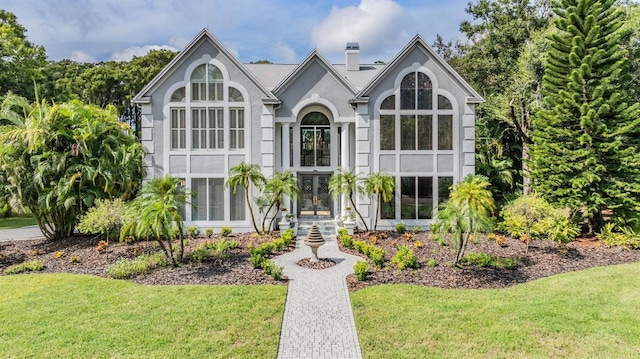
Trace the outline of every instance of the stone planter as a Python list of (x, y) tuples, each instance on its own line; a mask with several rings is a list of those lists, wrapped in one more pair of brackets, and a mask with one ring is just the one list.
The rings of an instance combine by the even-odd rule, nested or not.
[(348, 232), (349, 235), (353, 235), (354, 234), (354, 230), (356, 226), (356, 222), (354, 221), (344, 221), (344, 228), (346, 228)]

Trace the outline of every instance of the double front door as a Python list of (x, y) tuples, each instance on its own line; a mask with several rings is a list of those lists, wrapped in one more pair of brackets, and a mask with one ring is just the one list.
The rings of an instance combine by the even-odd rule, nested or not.
[(306, 173), (298, 174), (299, 178), (299, 184), (302, 194), (300, 198), (298, 217), (332, 217), (332, 201), (329, 192), (329, 181), (331, 174), (329, 173)]

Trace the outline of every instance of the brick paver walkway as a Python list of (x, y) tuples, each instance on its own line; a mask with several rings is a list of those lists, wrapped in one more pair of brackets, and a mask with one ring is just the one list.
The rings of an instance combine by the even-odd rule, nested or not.
[(335, 235), (324, 235), (326, 243), (318, 249), (318, 258), (330, 258), (337, 262), (335, 266), (322, 270), (304, 268), (295, 264), (299, 259), (311, 257), (311, 249), (303, 243), (304, 237), (298, 237), (296, 250), (274, 258), (275, 263), (284, 267), (284, 273), (290, 280), (279, 345), (278, 358), (286, 359), (301, 358), (362, 358), (345, 277), (348, 273), (353, 273), (353, 266), (360, 258), (339, 251)]

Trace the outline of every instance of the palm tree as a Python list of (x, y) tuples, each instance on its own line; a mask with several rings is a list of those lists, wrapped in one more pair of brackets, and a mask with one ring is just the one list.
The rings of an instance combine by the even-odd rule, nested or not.
[(358, 175), (353, 170), (349, 171), (345, 171), (341, 168), (339, 168), (337, 173), (334, 173), (331, 177), (328, 184), (330, 193), (334, 199), (344, 194), (349, 200), (353, 208), (360, 218), (364, 226), (366, 231), (370, 231), (363, 217), (357, 208), (354, 201), (354, 195), (356, 192), (363, 193), (365, 189), (359, 183)]
[(457, 265), (463, 257), (469, 237), (477, 232), (491, 228), (490, 215), (494, 208), (494, 203), (492, 195), (488, 189), (490, 184), (486, 177), (479, 175), (469, 175), (462, 181), (453, 187), (449, 200), (441, 205), (441, 207), (437, 213), (435, 221), (431, 228), (432, 232), (436, 237), (450, 232), (457, 243), (457, 251), (454, 265)]
[[(168, 260), (175, 266), (181, 261), (184, 251), (184, 240), (183, 236), (184, 228), (183, 219), (180, 213), (182, 208), (188, 203), (188, 194), (181, 179), (167, 176), (160, 178), (155, 178), (146, 183), (140, 191), (139, 195), (131, 204), (128, 221), (124, 225), (121, 232), (121, 240), (127, 236), (132, 235), (138, 238), (153, 238), (159, 243)], [(180, 251), (176, 260), (173, 249), (172, 241), (177, 236), (180, 240)]]
[(300, 189), (298, 185), (297, 177), (289, 170), (285, 170), (283, 173), (275, 172), (270, 180), (265, 184), (265, 192), (270, 195), (270, 203), (262, 222), (262, 231), (264, 232), (272, 228), (276, 215), (273, 216), (269, 224), (268, 228), (265, 228), (267, 217), (272, 208), (276, 209), (275, 214), (277, 214), (281, 207), (284, 195), (288, 196), (292, 199), (297, 199), (300, 195)]
[(380, 209), (382, 201), (387, 202), (391, 201), (393, 197), (395, 188), (395, 178), (381, 171), (374, 173), (370, 173), (364, 180), (364, 193), (376, 197), (377, 202), (374, 227), (374, 231), (376, 231), (379, 217)]
[(261, 190), (265, 187), (266, 180), (264, 176), (260, 171), (260, 167), (256, 164), (248, 164), (243, 161), (237, 165), (231, 168), (229, 172), (230, 176), (225, 185), (227, 187), (232, 189), (234, 194), (236, 194), (238, 186), (242, 186), (245, 191), (245, 196), (246, 202), (250, 211), (253, 226), (257, 234), (260, 233), (255, 218), (249, 195), (249, 186), (252, 184)]

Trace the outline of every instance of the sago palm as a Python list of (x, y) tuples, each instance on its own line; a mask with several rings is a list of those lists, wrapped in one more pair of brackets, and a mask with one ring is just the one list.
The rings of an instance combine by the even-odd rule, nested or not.
[(353, 170), (349, 171), (346, 171), (341, 168), (339, 168), (337, 173), (334, 173), (331, 177), (328, 185), (330, 194), (335, 198), (343, 195), (349, 199), (352, 207), (355, 211), (365, 227), (365, 231), (370, 231), (363, 217), (357, 208), (353, 198), (356, 193), (363, 193), (364, 189), (360, 182), (357, 174)]
[(248, 206), (253, 226), (257, 234), (260, 233), (254, 215), (249, 193), (249, 189), (252, 184), (259, 189), (261, 190), (265, 187), (266, 180), (263, 174), (261, 173), (260, 168), (257, 164), (250, 164), (243, 162), (231, 168), (229, 172), (230, 176), (225, 185), (227, 187), (231, 189), (234, 195), (236, 194), (238, 186), (244, 187), (245, 193), (245, 197), (247, 205)]
[(375, 218), (374, 231), (377, 230), (379, 215), (382, 202), (390, 202), (393, 198), (395, 187), (395, 178), (381, 171), (380, 172), (370, 173), (364, 180), (364, 192), (369, 195), (375, 196), (377, 201)]
[(471, 235), (491, 228), (490, 216), (494, 208), (494, 201), (491, 192), (487, 189), (491, 186), (486, 177), (478, 175), (470, 175), (453, 187), (449, 200), (442, 205), (436, 215), (435, 221), (431, 228), (432, 232), (436, 236), (451, 233), (457, 245), (457, 251), (454, 265), (457, 265), (462, 259), (469, 239)]

